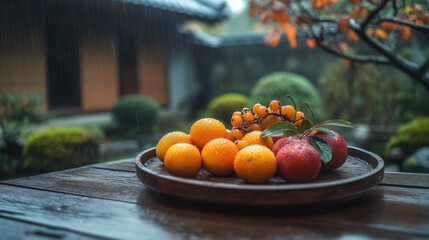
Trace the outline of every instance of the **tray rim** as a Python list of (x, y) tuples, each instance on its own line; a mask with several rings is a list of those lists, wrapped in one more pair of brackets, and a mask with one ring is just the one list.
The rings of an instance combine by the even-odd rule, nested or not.
[[(325, 188), (339, 186), (363, 180), (374, 175), (378, 175), (382, 172), (384, 176), (384, 162), (381, 157), (374, 153), (357, 147), (349, 146), (349, 156), (357, 158), (354, 155), (359, 152), (369, 155), (378, 164), (374, 167), (372, 164), (365, 160), (358, 158), (359, 159), (366, 162), (372, 166), (372, 170), (364, 174), (355, 177), (339, 180), (327, 182), (320, 182), (316, 183), (312, 182), (306, 183), (296, 183), (274, 184), (239, 184), (200, 180), (193, 178), (184, 178), (171, 175), (163, 175), (159, 174), (155, 175), (142, 163), (141, 158), (146, 155), (151, 155), (144, 163), (157, 156), (155, 153), (156, 147), (150, 148), (138, 154), (135, 159), (136, 171), (137, 172), (141, 171), (151, 176), (174, 182), (190, 185), (195, 185), (200, 187), (221, 189), (255, 191), (278, 191), (305, 190)], [(376, 185), (382, 180), (383, 176), (382, 176), (379, 181)], [(147, 185), (141, 178), (140, 180), (146, 185)], [(355, 153), (351, 155), (350, 152)]]

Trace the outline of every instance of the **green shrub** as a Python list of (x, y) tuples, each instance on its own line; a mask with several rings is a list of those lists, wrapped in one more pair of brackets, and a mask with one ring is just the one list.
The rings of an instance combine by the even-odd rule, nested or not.
[(315, 114), (316, 122), (325, 119), (321, 98), (318, 92), (312, 83), (304, 77), (293, 73), (283, 72), (276, 72), (265, 76), (258, 80), (252, 89), (250, 95), (250, 100), (252, 104), (260, 102), (263, 105), (268, 105), (271, 100), (276, 99), (280, 101), (282, 105), (293, 104), (290, 100), (285, 97), (289, 95), (296, 101), (298, 110), (299, 110), (305, 113), (305, 115), (311, 119), (311, 113), (305, 105), (307, 101), (311, 106)]
[(208, 114), (209, 116), (220, 120), (226, 123), (230, 123), (231, 116), (234, 111), (240, 111), (244, 107), (245, 107), (249, 104), (249, 100), (247, 96), (241, 94), (235, 93), (227, 93), (225, 94), (219, 95), (211, 100), (208, 105), (207, 110), (208, 108)]
[(24, 146), (24, 168), (34, 171), (51, 171), (69, 168), (87, 164), (94, 162), (96, 160), (98, 153), (98, 146), (92, 135), (89, 131), (79, 127), (73, 128), (58, 128), (42, 130), (31, 135), (27, 140)]
[(112, 110), (112, 114), (114, 119), (118, 126), (118, 128), (126, 134), (137, 135), (140, 133), (145, 133), (152, 132), (155, 125), (158, 119), (160, 111), (160, 106), (154, 100), (149, 97), (142, 95), (127, 95), (118, 100), (118, 101), (114, 106)]
[(420, 147), (425, 146), (429, 146), (429, 117), (420, 117), (400, 126), (394, 136), (391, 137), (388, 142), (386, 148), (388, 154), (393, 148), (397, 147), (401, 149), (406, 156), (411, 154), (415, 151)]
[(42, 108), (43, 100), (43, 94), (29, 92), (27, 93), (19, 93), (11, 91), (2, 91), (0, 94), (0, 178), (4, 176), (12, 176), (22, 168), (22, 149), (23, 145), (22, 138), (27, 132), (31, 124), (43, 122), (47, 119), (48, 115)]
[(324, 70), (324, 74), (320, 77), (319, 82), (321, 89), (323, 101), (330, 118), (341, 118), (355, 123), (376, 124), (396, 124), (409, 121), (416, 117), (429, 114), (429, 110), (426, 106), (429, 101), (429, 95), (425, 92), (423, 88), (415, 84), (405, 75), (397, 70), (368, 63), (353, 63), (346, 67), (340, 61), (336, 61), (328, 64)]

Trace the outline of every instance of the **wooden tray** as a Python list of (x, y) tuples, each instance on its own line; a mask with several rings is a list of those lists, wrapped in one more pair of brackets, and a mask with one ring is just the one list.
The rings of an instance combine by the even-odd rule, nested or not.
[(305, 183), (289, 183), (277, 176), (273, 177), (267, 184), (247, 184), (236, 176), (218, 177), (213, 176), (203, 169), (199, 172), (195, 178), (190, 179), (178, 177), (171, 175), (164, 169), (163, 164), (156, 156), (155, 148), (149, 149), (137, 155), (136, 160), (136, 173), (140, 181), (150, 189), (163, 194), (186, 199), (220, 204), (257, 205), (270, 206), (320, 204), (332, 203), (351, 199), (359, 196), (382, 181), (384, 174), (384, 162), (380, 157), (373, 153), (354, 147), (349, 147), (349, 155), (346, 164), (334, 171), (319, 174), (317, 178), (311, 182)]

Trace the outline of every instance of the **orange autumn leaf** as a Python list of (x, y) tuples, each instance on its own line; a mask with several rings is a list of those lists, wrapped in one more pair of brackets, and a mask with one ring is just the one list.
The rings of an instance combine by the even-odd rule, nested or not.
[(348, 44), (344, 42), (340, 42), (339, 44), (338, 42), (338, 49), (342, 52), (346, 52), (349, 48)]
[(418, 19), (417, 19), (413, 22), (417, 25), (423, 25), (424, 23), (422, 20)]
[(322, 8), (323, 6), (324, 8), (323, 1), (321, 0), (312, 0), (312, 4), (313, 8), (317, 10)]
[(288, 14), (284, 11), (277, 11), (272, 13), (272, 17), (273, 21), (278, 23), (281, 24), (288, 23), (290, 20), (290, 18)]
[(296, 48), (297, 44), (296, 35), (297, 32), (295, 27), (291, 24), (289, 23), (286, 23), (282, 24), (283, 29), (285, 33), (287, 40), (288, 38), (290, 48)]
[(366, 30), (367, 35), (372, 36), (374, 36), (375, 32), (374, 28), (371, 28), (371, 27)]
[(359, 16), (362, 17), (366, 17), (369, 13), (369, 9), (367, 7), (363, 6), (362, 5), (359, 9)]
[(375, 35), (378, 39), (379, 38), (386, 40), (388, 37), (388, 35), (383, 29), (379, 28), (375, 30)]
[(419, 17), (419, 19), (422, 23), (423, 24), (427, 23), (428, 21), (429, 23), (429, 13), (421, 12), (419, 15), (418, 19)]
[(355, 4), (349, 14), (350, 18), (353, 19), (359, 19), (360, 17), (360, 8), (356, 5)]
[(343, 58), (342, 61), (343, 67), (347, 69), (349, 68), (352, 62), (351, 61), (351, 60)]
[(350, 41), (357, 42), (359, 41), (359, 37), (353, 30), (349, 30), (347, 34), (347, 37)]
[(402, 26), (400, 32), (400, 38), (404, 41), (408, 41), (411, 37), (411, 31), (412, 31), (411, 27), (407, 26)]
[(338, 3), (338, 0), (331, 0), (331, 3), (335, 4)]
[(279, 32), (272, 29), (270, 29), (267, 33), (266, 37), (265, 38), (264, 43), (267, 45), (274, 47), (279, 45), (281, 36)]
[(272, 18), (272, 16), (271, 12), (270, 12), (266, 10), (265, 10), (263, 11), (262, 11), (259, 17), (261, 23), (266, 24), (270, 22)]
[(349, 16), (347, 15), (343, 15), (339, 17), (338, 24), (338, 28), (340, 32), (344, 32), (348, 30), (349, 28)]
[(307, 38), (306, 41), (307, 46), (312, 49), (316, 47), (317, 42), (315, 38)]
[(252, 4), (249, 9), (249, 16), (254, 17), (258, 15), (260, 11), (261, 10), (259, 6), (255, 5)]
[(380, 23), (380, 27), (385, 30), (389, 31), (393, 31), (397, 29), (398, 27), (396, 23), (384, 21)]

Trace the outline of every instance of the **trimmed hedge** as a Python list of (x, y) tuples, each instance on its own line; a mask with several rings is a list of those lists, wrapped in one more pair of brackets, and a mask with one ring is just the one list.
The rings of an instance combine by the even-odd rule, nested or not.
[(152, 132), (155, 125), (158, 119), (160, 111), (160, 105), (151, 98), (147, 96), (141, 95), (127, 95), (118, 100), (112, 109), (112, 114), (114, 119), (117, 124), (119, 129), (125, 131), (127, 134), (134, 133), (135, 136), (138, 133), (145, 133)]
[(75, 167), (95, 162), (98, 155), (98, 145), (90, 131), (78, 127), (72, 128), (56, 128), (43, 130), (30, 135), (24, 146), (24, 168), (29, 170), (42, 172), (51, 171)]
[(419, 148), (425, 146), (429, 146), (429, 117), (420, 117), (400, 126), (394, 136), (392, 136), (387, 144), (386, 150), (388, 154), (393, 148), (397, 147), (401, 149), (407, 156), (413, 153)]
[(220, 120), (226, 123), (230, 123), (231, 116), (234, 111), (241, 111), (241, 109), (249, 104), (249, 100), (247, 96), (241, 94), (235, 93), (227, 93), (225, 94), (219, 95), (210, 101), (207, 108), (209, 116)]
[(311, 119), (311, 113), (305, 105), (305, 101), (310, 104), (315, 115), (316, 121), (324, 120), (325, 116), (320, 95), (313, 84), (305, 77), (293, 73), (285, 72), (275, 72), (265, 76), (258, 80), (252, 89), (250, 95), (250, 100), (252, 104), (259, 103), (263, 105), (268, 105), (271, 100), (275, 99), (280, 101), (282, 105), (293, 104), (286, 96), (290, 95), (296, 102), (298, 110), (304, 112), (307, 117)]

